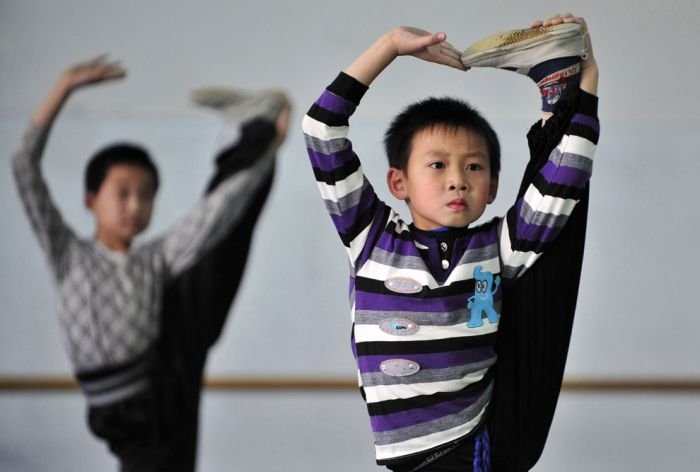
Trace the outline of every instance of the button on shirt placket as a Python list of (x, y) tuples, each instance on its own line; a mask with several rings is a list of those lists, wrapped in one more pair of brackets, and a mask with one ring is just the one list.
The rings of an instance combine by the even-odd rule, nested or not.
[(450, 266), (448, 250), (449, 250), (449, 246), (446, 242), (442, 241), (444, 242), (440, 242), (439, 247), (441, 255), (441, 266), (443, 270), (447, 270)]

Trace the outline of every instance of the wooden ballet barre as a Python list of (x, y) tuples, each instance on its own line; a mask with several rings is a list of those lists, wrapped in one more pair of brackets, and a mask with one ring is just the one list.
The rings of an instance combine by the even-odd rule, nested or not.
[[(357, 390), (356, 380), (341, 378), (276, 377), (234, 377), (212, 376), (205, 379), (205, 386), (208, 390), (221, 391), (244, 391), (248, 390), (267, 391), (313, 390), (318, 391), (336, 391)], [(622, 379), (573, 377), (564, 379), (563, 390), (569, 392), (678, 392), (700, 392), (700, 379), (688, 378), (628, 378)], [(14, 392), (73, 391), (78, 388), (75, 380), (69, 377), (61, 376), (0, 376), (0, 392)]]

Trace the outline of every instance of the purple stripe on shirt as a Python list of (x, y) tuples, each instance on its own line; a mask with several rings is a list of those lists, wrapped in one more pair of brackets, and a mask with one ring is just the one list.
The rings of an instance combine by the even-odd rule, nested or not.
[(352, 115), (356, 107), (353, 103), (326, 90), (325, 89), (321, 96), (316, 100), (315, 104), (322, 108), (337, 114), (348, 116)]
[(387, 360), (395, 359), (399, 357), (408, 359), (418, 364), (421, 370), (430, 369), (441, 369), (471, 364), (484, 361), (493, 358), (495, 354), (492, 348), (475, 348), (459, 351), (455, 351), (439, 353), (402, 355), (375, 355), (359, 356), (358, 361), (358, 366), (361, 373), (380, 372), (380, 364)]
[(477, 233), (473, 234), (471, 238), (468, 239), (468, 245), (466, 249), (471, 250), (481, 249), (487, 247), (491, 246), (498, 243), (499, 237), (496, 224), (494, 225), (491, 231), (484, 231)]
[(475, 391), (461, 396), (457, 399), (436, 404), (429, 407), (417, 408), (379, 416), (374, 416), (370, 417), (371, 425), (374, 432), (390, 431), (400, 428), (414, 426), (418, 424), (438, 419), (450, 415), (458, 414), (475, 403), (483, 393), (482, 391)]
[(549, 227), (545, 225), (539, 225), (528, 223), (519, 215), (516, 230), (516, 238), (520, 240), (529, 241), (538, 241), (544, 243), (554, 240), (562, 229), (559, 227)]
[(593, 129), (597, 133), (599, 133), (599, 122), (595, 119), (586, 115), (576, 113), (572, 118), (570, 122), (581, 124), (589, 127)]
[(375, 195), (370, 186), (365, 186), (362, 192), (362, 196), (360, 202), (356, 205), (347, 209), (341, 214), (332, 214), (330, 215), (333, 222), (336, 227), (343, 232), (353, 226), (358, 220), (359, 216), (365, 213), (375, 202)]
[(577, 168), (562, 166), (561, 167), (557, 166), (551, 161), (547, 161), (547, 162), (540, 172), (547, 181), (554, 184), (563, 185), (572, 187), (583, 188), (590, 178), (590, 174), (587, 172)]
[(447, 297), (435, 298), (420, 298), (413, 296), (395, 296), (384, 294), (378, 294), (363, 292), (356, 289), (356, 310), (363, 310), (394, 311), (402, 311), (433, 312), (438, 313), (455, 311), (464, 308), (468, 297), (466, 293)]
[(377, 242), (376, 247), (391, 253), (403, 256), (415, 256), (420, 257), (420, 253), (414, 242), (400, 239), (396, 233), (383, 232), (381, 236)]
[(357, 158), (349, 145), (348, 147), (340, 151), (330, 154), (325, 154), (311, 149), (307, 149), (312, 166), (322, 171), (333, 171), (341, 167), (347, 163)]

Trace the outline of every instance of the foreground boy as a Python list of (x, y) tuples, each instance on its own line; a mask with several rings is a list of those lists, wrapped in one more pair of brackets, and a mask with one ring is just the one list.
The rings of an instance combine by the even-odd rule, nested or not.
[[(377, 462), (395, 471), (491, 470), (490, 438), (485, 424), (494, 388), (495, 346), (504, 293), (553, 244), (580, 199), (585, 195), (598, 135), (597, 110), (597, 67), (593, 59), (582, 19), (565, 14), (532, 25), (542, 39), (532, 44), (518, 34), (511, 49), (507, 41), (486, 42), (463, 55), (446, 42), (444, 33), (432, 34), (413, 28), (397, 28), (382, 37), (341, 73), (310, 109), (303, 123), (309, 155), (322, 197), (345, 246), (351, 265), (352, 338), (361, 392), (366, 401), (374, 436)], [(413, 222), (407, 225), (392, 208), (380, 201), (365, 176), (348, 138), (348, 120), (372, 81), (399, 55), (409, 55), (462, 70), (472, 66), (503, 67), (530, 75), (539, 85), (544, 101), (541, 141), (532, 147), (531, 162), (541, 163), (533, 172), (527, 172), (517, 200), (505, 216), (471, 227), (496, 196), (500, 164), (499, 145), (495, 132), (479, 113), (457, 99), (430, 99), (411, 105), (395, 118), (384, 138), (389, 164), (387, 183), (391, 194), (407, 203)], [(565, 97), (574, 113), (564, 112), (564, 106), (549, 108)], [(564, 30), (563, 38), (548, 41)], [(526, 54), (531, 62), (516, 61)], [(560, 134), (558, 142), (546, 138)]]
[[(211, 256), (232, 253), (230, 245), (245, 242), (239, 249), (246, 252), (252, 228), (239, 228), (240, 223), (253, 224), (266, 197), (274, 166), (274, 154), (286, 135), (289, 107), (282, 94), (236, 95), (216, 90), (201, 92), (194, 98), (201, 104), (223, 112), (230, 122), (217, 155), (217, 173), (204, 198), (164, 235), (145, 244), (133, 245), (133, 239), (149, 225), (158, 183), (158, 173), (148, 154), (141, 147), (122, 142), (105, 148), (90, 160), (85, 174), (85, 203), (96, 218), (95, 239), (81, 239), (66, 225), (51, 198), (40, 169), (40, 162), (52, 123), (70, 94), (82, 86), (124, 77), (125, 72), (119, 65), (100, 58), (65, 70), (36, 113), (12, 162), (19, 193), (39, 242), (46, 252), (58, 293), (58, 312), (68, 354), (89, 406), (88, 418), (91, 432), (107, 442), (123, 470), (190, 470), (194, 469), (198, 404), (206, 350), (215, 340), (239, 280), (225, 278), (231, 275), (240, 276), (242, 268), (226, 268), (238, 260), (224, 260), (212, 266)], [(192, 276), (220, 276), (209, 281), (212, 287), (223, 287), (224, 293), (211, 295), (193, 285)], [(203, 313), (203, 302), (190, 298), (212, 295), (215, 315)], [(175, 299), (190, 302), (176, 307)], [(189, 314), (182, 311), (189, 307), (197, 308)], [(195, 265), (207, 261), (207, 267)]]

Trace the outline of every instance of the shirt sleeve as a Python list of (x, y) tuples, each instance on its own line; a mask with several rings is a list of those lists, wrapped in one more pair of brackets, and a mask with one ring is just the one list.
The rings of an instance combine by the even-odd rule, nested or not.
[(32, 122), (25, 132), (18, 148), (12, 158), (12, 168), (19, 195), (32, 228), (49, 260), (49, 264), (56, 277), (60, 279), (62, 273), (63, 261), (70, 241), (75, 238), (73, 231), (67, 226), (52, 199), (47, 185), (41, 171), (40, 164), (49, 134), (49, 127), (38, 126)]
[[(593, 160), (599, 138), (599, 122), (597, 116), (597, 97), (580, 90), (571, 100), (570, 111), (566, 111), (566, 106), (559, 107), (543, 128), (538, 123), (531, 132), (539, 136), (534, 140), (529, 136), (532, 153), (531, 163), (538, 163), (533, 173), (525, 176), (518, 199), (501, 222), (499, 243), (504, 277), (514, 279), (523, 274), (558, 236), (585, 191), (591, 176)], [(547, 139), (555, 135), (558, 140), (551, 145), (546, 145)]]
[(256, 193), (262, 184), (267, 181), (274, 169), (275, 151), (271, 144), (252, 165), (235, 173), (216, 186), (216, 188), (205, 196), (156, 243), (161, 245), (163, 257), (170, 277), (177, 276), (201, 258), (206, 251), (222, 240), (231, 228), (238, 223), (254, 200)]
[(368, 240), (371, 226), (376, 217), (381, 214), (385, 206), (380, 200), (363, 172), (359, 158), (353, 150), (352, 143), (348, 138), (349, 126), (349, 119), (355, 110), (368, 87), (347, 74), (341, 73), (313, 104), (303, 119), (302, 124), (307, 150), (317, 184), (326, 208), (346, 249), (352, 267), (357, 268), (359, 258)]

